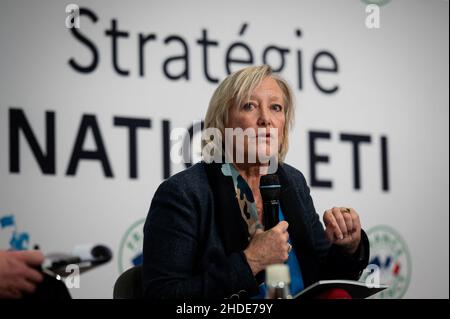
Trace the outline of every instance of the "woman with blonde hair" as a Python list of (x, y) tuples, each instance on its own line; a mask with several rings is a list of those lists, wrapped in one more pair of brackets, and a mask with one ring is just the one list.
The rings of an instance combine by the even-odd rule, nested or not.
[[(294, 118), (293, 94), (287, 82), (265, 65), (245, 68), (230, 75), (222, 81), (212, 96), (205, 118), (205, 133), (203, 137), (203, 161), (169, 178), (160, 185), (153, 198), (144, 228), (143, 273), (144, 295), (149, 298), (226, 298), (230, 296), (244, 298), (264, 298), (266, 292), (264, 282), (265, 270), (268, 265), (284, 263), (289, 265), (292, 295), (297, 293), (309, 285), (321, 279), (358, 279), (368, 262), (369, 254), (369, 245), (367, 237), (361, 227), (358, 215), (353, 208), (334, 207), (323, 213), (324, 229), (315, 210), (308, 186), (302, 172), (283, 162), (288, 149), (289, 130), (292, 126)], [(279, 210), (273, 214), (265, 208), (261, 194), (267, 187), (276, 189), (279, 197)], [(272, 180), (274, 184), (267, 185), (263, 181)]]

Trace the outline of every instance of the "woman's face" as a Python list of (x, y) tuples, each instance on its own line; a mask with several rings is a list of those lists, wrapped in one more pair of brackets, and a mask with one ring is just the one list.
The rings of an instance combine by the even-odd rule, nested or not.
[[(285, 105), (283, 92), (275, 80), (267, 76), (251, 94), (248, 101), (244, 101), (242, 105), (235, 105), (229, 110), (227, 128), (241, 128), (242, 130), (251, 129), (254, 133), (254, 137), (245, 137), (243, 140), (243, 145), (239, 145), (239, 138), (234, 139), (234, 149), (239, 154), (239, 150), (243, 150), (245, 162), (248, 162), (249, 156), (254, 155), (253, 152), (267, 156), (273, 156), (278, 154), (279, 148), (284, 137), (285, 115)], [(257, 161), (261, 163), (261, 156), (256, 155)]]

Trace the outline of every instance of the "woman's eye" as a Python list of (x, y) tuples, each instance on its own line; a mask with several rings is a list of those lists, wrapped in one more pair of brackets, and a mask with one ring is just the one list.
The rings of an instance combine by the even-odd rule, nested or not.
[(254, 107), (254, 105), (250, 103), (247, 103), (243, 105), (242, 108), (244, 110), (249, 111), (253, 109)]
[(272, 104), (272, 109), (278, 112), (282, 111), (283, 107), (282, 106), (278, 104), (274, 104), (273, 106)]

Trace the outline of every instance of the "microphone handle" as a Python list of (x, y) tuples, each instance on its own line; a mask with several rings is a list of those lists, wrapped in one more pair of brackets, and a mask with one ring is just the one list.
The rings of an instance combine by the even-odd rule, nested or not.
[(264, 219), (263, 217), (264, 222), (264, 226), (265, 230), (268, 230), (272, 228), (278, 224), (279, 220), (279, 214), (278, 216), (279, 208), (279, 201), (277, 200), (272, 200), (270, 201), (264, 201), (263, 203)]

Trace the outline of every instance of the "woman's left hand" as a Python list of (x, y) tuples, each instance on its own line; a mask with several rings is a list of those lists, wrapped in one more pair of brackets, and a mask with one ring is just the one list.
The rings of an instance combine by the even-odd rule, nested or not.
[(359, 217), (355, 210), (351, 208), (339, 207), (333, 207), (332, 209), (326, 210), (323, 216), (323, 220), (326, 228), (325, 230), (328, 240), (333, 244), (341, 246), (346, 254), (354, 254), (358, 247), (361, 239), (361, 226)]

